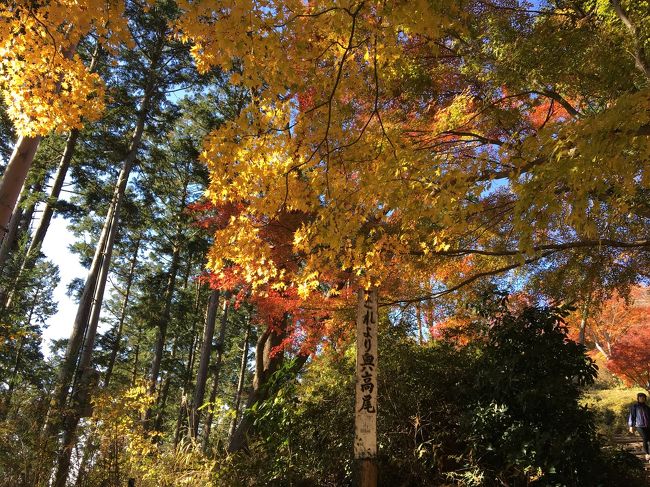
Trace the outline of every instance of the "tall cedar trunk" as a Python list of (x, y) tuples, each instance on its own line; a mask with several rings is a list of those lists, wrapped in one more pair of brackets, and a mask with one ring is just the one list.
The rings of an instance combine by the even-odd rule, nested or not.
[[(154, 352), (149, 377), (149, 387), (148, 391), (150, 395), (155, 394), (158, 381), (166, 337), (166, 333), (171, 311), (171, 307), (175, 286), (176, 276), (178, 271), (180, 256), (180, 247), (176, 242), (173, 249), (172, 260), (168, 274), (167, 282), (163, 298), (164, 302), (163, 312), (158, 322)], [(150, 408), (146, 413), (145, 418), (147, 420), (151, 419), (152, 412)]]
[(55, 206), (58, 201), (73, 155), (79, 135), (79, 129), (73, 129), (69, 134), (66, 143), (65, 148), (60, 160), (50, 193), (43, 209), (42, 215), (38, 225), (30, 243), (21, 267), (20, 274), (32, 268), (37, 257), (54, 214)]
[(134, 274), (135, 269), (140, 246), (140, 239), (138, 239), (135, 244), (135, 248), (133, 253), (127, 278), (126, 286), (120, 311), (120, 315), (116, 332), (115, 339), (107, 367), (104, 380), (103, 387), (107, 388), (110, 382), (117, 355), (119, 351), (123, 328), (126, 317), (126, 313), (130, 296), (131, 287), (133, 282)]
[(418, 328), (418, 341), (420, 345), (422, 345), (424, 341), (423, 328), (423, 323), (421, 307), (419, 303), (417, 304), (416, 305), (416, 317)]
[(102, 256), (100, 269), (93, 298), (90, 304), (91, 311), (77, 370), (78, 381), (75, 385), (70, 402), (71, 411), (64, 420), (63, 429), (63, 441), (58, 454), (58, 465), (54, 483), (54, 487), (65, 487), (69, 470), (71, 456), (76, 440), (76, 429), (79, 421), (88, 406), (92, 389), (91, 385), (96, 381), (96, 372), (91, 366), (91, 361), (105, 288), (108, 277), (112, 252), (119, 226), (119, 212), (130, 170), (135, 159), (134, 156), (129, 164), (125, 164), (118, 180), (117, 188), (122, 189), (116, 199), (105, 248)]
[(86, 479), (88, 471), (88, 465), (95, 453), (97, 446), (95, 442), (95, 438), (90, 432), (82, 449), (83, 455), (81, 460), (78, 466), (78, 471), (77, 476), (75, 482), (75, 487), (83, 487), (88, 484), (86, 484)]
[[(210, 394), (209, 403), (214, 404), (218, 390), (220, 376), (220, 372), (223, 354), (225, 349), (225, 336), (228, 317), (228, 298), (226, 297), (223, 301), (223, 305), (222, 316), (219, 334), (218, 342), (216, 346), (217, 352), (217, 357), (214, 367), (212, 388)], [(214, 413), (213, 408), (211, 407), (204, 423), (203, 436), (203, 451), (206, 452), (209, 443), (209, 439)]]
[(0, 240), (4, 240), (8, 231), (8, 227), (22, 188), (25, 181), (41, 139), (41, 136), (29, 137), (21, 136), (18, 140), (0, 181)]
[(234, 415), (229, 434), (229, 438), (233, 437), (238, 422), (241, 399), (243, 392), (247, 367), (251, 326), (250, 321), (248, 322), (246, 331), (240, 365), (240, 368), (238, 382), (235, 399), (234, 408)]
[[(169, 391), (171, 383), (171, 371), (167, 371), (163, 380), (162, 386), (158, 397), (157, 406), (158, 411), (154, 422), (153, 429), (156, 431), (161, 431), (164, 416), (164, 412), (169, 394)], [(172, 363), (176, 357), (178, 341), (178, 337), (174, 337), (170, 359), (171, 358)]]
[(199, 363), (193, 399), (190, 412), (190, 433), (192, 438), (196, 438), (198, 434), (200, 415), (199, 409), (203, 404), (205, 393), (205, 388), (208, 375), (208, 370), (212, 347), (216, 317), (219, 301), (219, 290), (212, 290), (208, 303), (201, 347)]
[[(188, 392), (191, 388), (191, 381), (196, 357), (198, 337), (196, 335), (196, 323), (193, 319), (191, 333), (192, 340), (189, 348), (188, 355), (182, 388), (180, 401), (174, 435), (174, 448), (176, 448), (180, 440), (181, 434), (181, 430), (185, 425), (185, 419), (189, 411), (187, 398)], [(184, 281), (184, 289), (188, 289), (190, 271), (192, 266), (192, 255), (189, 256)], [(197, 279), (196, 284), (195, 314), (198, 313), (200, 300), (200, 283)]]
[[(65, 355), (60, 367), (59, 374), (45, 430), (46, 438), (49, 442), (58, 432), (61, 426), (61, 412), (65, 410), (69, 390), (76, 366), (80, 348), (85, 335), (92, 337), (92, 342), (86, 339), (86, 346), (91, 345), (87, 353), (92, 354), (95, 331), (91, 331), (89, 325), (94, 304), (100, 308), (105, 282), (100, 280), (100, 275), (104, 280), (108, 277), (106, 272), (102, 273), (104, 261), (109, 264), (113, 244), (118, 229), (119, 213), (129, 176), (141, 143), (150, 102), (151, 90), (146, 90), (141, 105), (131, 143), (115, 187), (113, 195), (91, 266), (83, 289), (71, 335)], [(77, 423), (71, 417), (65, 421), (68, 440), (68, 444), (63, 445), (60, 458), (66, 456), (65, 451), (71, 452), (70, 441)], [(57, 476), (55, 487), (64, 486), (69, 466), (60, 461), (58, 470), (63, 477)], [(98, 289), (102, 289), (102, 295), (97, 294)], [(84, 369), (79, 366), (82, 377)]]
[[(33, 219), (36, 207), (36, 202), (32, 202), (23, 213), (21, 218), (20, 218), (17, 237), (20, 239), (24, 234), (29, 234), (29, 230)], [(36, 194), (44, 192), (43, 191), (44, 180), (38, 180), (29, 190), (29, 194)]]
[[(181, 201), (175, 237), (174, 236), (172, 259), (168, 275), (168, 278), (163, 298), (164, 302), (163, 312), (158, 322), (155, 346), (149, 377), (149, 386), (148, 391), (150, 395), (155, 394), (157, 382), (159, 377), (166, 336), (167, 328), (170, 317), (172, 301), (175, 289), (176, 279), (179, 270), (181, 243), (183, 234), (180, 214), (184, 211), (187, 203), (187, 190), (188, 182), (186, 180)], [(145, 414), (145, 420), (147, 425), (151, 418), (152, 410), (148, 409)]]
[(137, 341), (135, 346), (134, 355), (134, 360), (132, 376), (131, 383), (131, 387), (135, 387), (137, 379), (137, 373), (139, 362), (139, 355), (141, 335), (141, 329), (138, 330)]

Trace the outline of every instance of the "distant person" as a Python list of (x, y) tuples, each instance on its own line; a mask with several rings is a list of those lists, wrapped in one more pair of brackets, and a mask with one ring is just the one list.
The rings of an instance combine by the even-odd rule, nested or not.
[(628, 424), (630, 433), (634, 433), (634, 429), (636, 428), (643, 440), (643, 448), (646, 460), (650, 460), (650, 451), (649, 447), (650, 435), (650, 408), (646, 403), (647, 399), (647, 395), (643, 393), (637, 393), (637, 402), (631, 405), (628, 420)]

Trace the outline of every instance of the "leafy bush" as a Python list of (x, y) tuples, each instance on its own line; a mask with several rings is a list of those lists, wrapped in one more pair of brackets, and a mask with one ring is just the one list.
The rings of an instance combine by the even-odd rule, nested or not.
[[(417, 345), (401, 328), (384, 324), (380, 338), (378, 438), (380, 485), (395, 486), (481, 485), (622, 486), (637, 482), (641, 471), (638, 464), (599, 448), (592, 411), (579, 404), (581, 388), (593, 382), (597, 372), (594, 362), (584, 354), (583, 347), (567, 339), (560, 309), (527, 308), (515, 314), (502, 305), (488, 307), (473, 326), (477, 337), (463, 347), (444, 340), (425, 346)], [(353, 485), (353, 454), (354, 349), (343, 353), (326, 352), (313, 361), (301, 379), (284, 379), (279, 393), (254, 411), (260, 435), (251, 444), (251, 454), (234, 457), (217, 468), (223, 485), (306, 485), (339, 486)]]
[(618, 388), (594, 390), (587, 390), (581, 401), (581, 402), (592, 410), (596, 416), (596, 422), (598, 433), (607, 436), (623, 433), (627, 430), (627, 417), (630, 405), (636, 400), (636, 394), (643, 391), (638, 388), (632, 388), (618, 387)]

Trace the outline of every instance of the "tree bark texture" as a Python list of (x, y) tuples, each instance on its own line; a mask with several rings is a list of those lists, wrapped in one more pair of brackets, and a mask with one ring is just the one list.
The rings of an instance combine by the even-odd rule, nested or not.
[(208, 374), (208, 370), (212, 349), (212, 344), (219, 301), (219, 290), (212, 290), (209, 297), (204, 328), (195, 388), (190, 414), (190, 431), (192, 438), (197, 438), (201, 411), (198, 409), (203, 405)]
[(112, 348), (104, 380), (103, 387), (108, 388), (120, 346), (123, 329), (123, 327), (126, 317), (132, 284), (140, 246), (140, 238), (135, 242), (135, 247), (131, 261), (122, 303), (120, 311), (120, 315), (115, 337), (115, 342)]
[(13, 214), (22, 188), (25, 181), (41, 139), (41, 136), (29, 137), (21, 136), (18, 140), (0, 181), (0, 240), (4, 240), (8, 230), (9, 223)]
[[(271, 393), (268, 386), (269, 380), (274, 373), (280, 368), (284, 360), (283, 352), (272, 353), (281, 343), (286, 336), (289, 317), (285, 316), (281, 323), (274, 327), (269, 326), (259, 337), (256, 344), (255, 371), (253, 382), (246, 404), (246, 410), (250, 409), (254, 404), (268, 399)], [(248, 415), (244, 414), (241, 420), (230, 437), (227, 452), (233, 452), (246, 449), (248, 442), (247, 437), (252, 431), (252, 418)], [(297, 374), (308, 359), (308, 355), (299, 355), (295, 360), (290, 373)]]
[[(119, 215), (130, 173), (133, 167), (140, 146), (149, 109), (150, 93), (145, 92), (131, 142), (115, 187), (109, 208), (88, 275), (86, 279), (66, 353), (62, 362), (45, 430), (47, 440), (52, 439), (63, 425), (64, 432), (64, 443), (59, 450), (59, 460), (54, 487), (65, 486), (69, 465), (69, 456), (74, 445), (74, 433), (78, 420), (74, 421), (74, 414), (61, 421), (61, 414), (65, 410), (71, 383), (78, 363), (78, 376), (85, 379), (84, 374), (87, 372), (83, 365), (84, 361), (90, 362), (96, 331), (96, 324), (103, 299), (103, 293), (114, 242), (116, 237), (119, 225)], [(78, 355), (83, 341), (87, 356)], [(76, 392), (83, 396), (84, 391)], [(91, 324), (95, 322), (93, 330)]]
[[(221, 322), (220, 327), (218, 341), (216, 347), (217, 355), (213, 370), (213, 380), (209, 400), (210, 404), (214, 404), (218, 391), (223, 354), (225, 349), (225, 337), (228, 318), (228, 311), (229, 305), (227, 296), (223, 301)], [(207, 451), (212, 423), (214, 416), (213, 408), (210, 408), (204, 424), (203, 435), (203, 452)]]

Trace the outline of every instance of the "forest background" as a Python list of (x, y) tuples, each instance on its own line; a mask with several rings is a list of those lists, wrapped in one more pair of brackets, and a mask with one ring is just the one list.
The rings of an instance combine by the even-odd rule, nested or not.
[[(0, 473), (6, 485), (156, 485), (347, 485), (353, 482), (354, 311), (357, 289), (378, 288), (380, 304), (379, 449), (380, 484), (388, 485), (627, 485), (640, 475), (639, 466), (597, 437), (620, 421), (620, 400), (606, 413), (583, 408), (585, 388), (593, 387), (599, 365), (601, 386), (650, 385), (649, 310), (650, 14), (647, 0), (468, 1), (324, 2), (277, 1), (11, 0), (0, 6), (0, 115), (3, 174), (0, 184), (0, 402)], [(65, 335), (44, 351), (43, 333), (57, 311), (60, 272), (46, 246), (61, 254), (65, 245), (52, 231), (54, 217), (64, 218), (75, 241), (69, 249), (86, 271), (65, 286), (76, 305)]]

